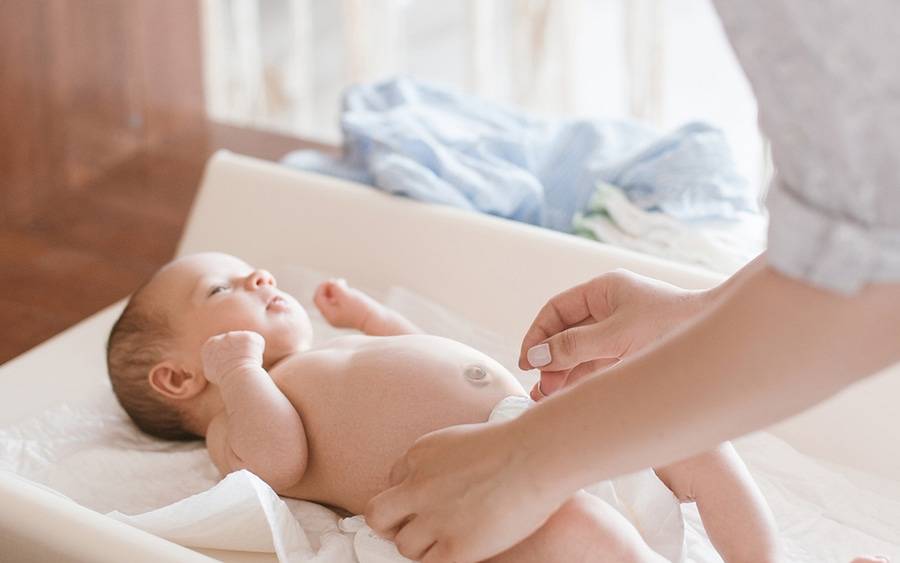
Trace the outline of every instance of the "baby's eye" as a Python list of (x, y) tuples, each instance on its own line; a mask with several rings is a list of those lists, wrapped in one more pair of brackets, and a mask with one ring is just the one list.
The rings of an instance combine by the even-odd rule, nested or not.
[(225, 291), (229, 289), (229, 286), (220, 285), (219, 286), (215, 286), (211, 288), (210, 293), (209, 291), (208, 296), (212, 296), (220, 292), (221, 291)]

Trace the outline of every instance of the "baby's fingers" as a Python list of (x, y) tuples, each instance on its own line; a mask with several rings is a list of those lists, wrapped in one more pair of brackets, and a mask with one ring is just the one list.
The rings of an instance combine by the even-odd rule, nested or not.
[(314, 301), (332, 302), (336, 302), (340, 296), (346, 293), (348, 287), (346, 281), (342, 279), (330, 279), (321, 283), (317, 288), (314, 297)]
[(344, 301), (348, 288), (345, 280), (328, 280), (321, 283), (317, 288), (313, 300), (317, 308), (328, 318), (331, 313)]

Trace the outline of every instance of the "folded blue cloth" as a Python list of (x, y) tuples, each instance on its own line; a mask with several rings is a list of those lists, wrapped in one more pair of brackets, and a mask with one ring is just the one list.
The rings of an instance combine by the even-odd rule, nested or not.
[(314, 151), (296, 151), (283, 158), (284, 164), (371, 185), (386, 191), (425, 201), (446, 204), (570, 232), (574, 215), (585, 210), (599, 180), (620, 187), (633, 203), (647, 210), (660, 210), (682, 220), (727, 219), (739, 211), (756, 211), (756, 204), (745, 180), (737, 173), (723, 132), (704, 123), (690, 123), (664, 136), (632, 120), (545, 120), (432, 85), (402, 78), (351, 87), (344, 94), (341, 122), (344, 138), (344, 157), (333, 157)]

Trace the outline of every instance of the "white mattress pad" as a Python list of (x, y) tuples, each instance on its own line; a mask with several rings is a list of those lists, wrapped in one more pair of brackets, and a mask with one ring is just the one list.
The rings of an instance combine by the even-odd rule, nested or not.
[[(0, 430), (0, 468), (54, 489), (83, 505), (104, 513), (116, 511), (117, 518), (186, 546), (275, 553), (280, 561), (302, 561), (379, 563), (404, 560), (383, 542), (375, 540), (357, 520), (343, 519), (330, 510), (312, 503), (279, 497), (254, 475), (242, 471), (221, 482), (201, 443), (168, 443), (143, 435), (131, 424), (115, 400), (108, 385), (99, 385)], [(736, 444), (773, 508), (791, 561), (845, 562), (858, 553), (880, 553), (900, 560), (900, 482), (828, 464), (799, 453), (784, 442), (768, 434), (756, 434)], [(460, 340), (494, 357), (520, 377), (526, 389), (533, 381), (533, 376), (520, 373), (515, 365), (519, 342), (509, 342), (404, 289), (397, 288), (376, 297), (402, 313), (429, 332)], [(294, 269), (279, 279), (280, 285), (298, 297), (311, 314), (318, 342), (341, 333), (319, 317), (308, 297), (323, 274)], [(695, 509), (686, 505), (687, 561), (720, 561), (707, 541)]]

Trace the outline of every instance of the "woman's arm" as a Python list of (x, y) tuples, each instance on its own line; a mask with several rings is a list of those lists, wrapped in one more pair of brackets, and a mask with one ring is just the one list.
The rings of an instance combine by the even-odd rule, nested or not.
[(524, 336), (520, 352), (519, 367), (524, 370), (539, 368), (541, 372), (540, 386), (532, 390), (532, 398), (538, 400), (580, 380), (604, 369), (654, 343), (670, 332), (691, 321), (710, 308), (734, 286), (766, 265), (762, 254), (720, 285), (706, 290), (687, 290), (624, 270), (611, 271), (552, 297), (539, 312)]
[(395, 486), (373, 499), (365, 516), (374, 530), (390, 535), (407, 526), (435, 542), (425, 561), (482, 559), (511, 546), (533, 531), (562, 502), (585, 485), (646, 467), (664, 465), (710, 449), (721, 442), (768, 425), (822, 401), (853, 382), (900, 359), (900, 284), (870, 285), (854, 296), (841, 296), (794, 281), (766, 267), (760, 267), (726, 289), (713, 306), (694, 321), (601, 374), (594, 375), (540, 403), (515, 420), (482, 428), (458, 427), (435, 432), (420, 439), (398, 463)]
[[(529, 429), (547, 465), (548, 479), (564, 479), (573, 490), (590, 482), (645, 467), (667, 463), (701, 452), (723, 441), (771, 424), (824, 400), (851, 383), (900, 359), (896, 338), (900, 331), (900, 284), (871, 285), (855, 296), (844, 296), (807, 286), (765, 267), (749, 272), (745, 279), (729, 287), (714, 306), (694, 322), (628, 361), (545, 402), (516, 420)], [(616, 401), (616, 397), (629, 397), (629, 401)]]

